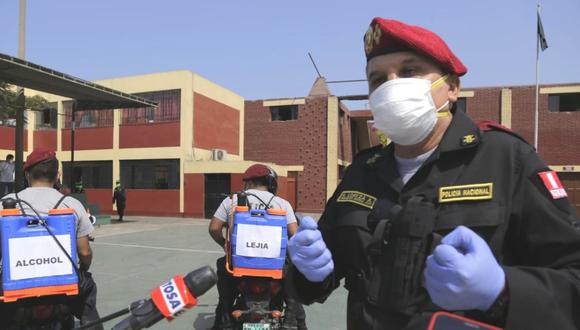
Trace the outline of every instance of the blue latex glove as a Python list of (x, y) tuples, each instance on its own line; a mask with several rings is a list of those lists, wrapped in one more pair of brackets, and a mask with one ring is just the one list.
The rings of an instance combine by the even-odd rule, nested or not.
[(427, 259), (425, 273), (426, 287), (433, 302), (444, 309), (451, 310), (469, 310), (476, 309), (484, 311), (488, 310), (503, 290), (505, 283), (505, 275), (504, 271), (497, 262), (486, 242), (471, 230), (463, 226), (460, 226), (443, 238), (441, 243)]
[(327, 276), (333, 272), (334, 266), (331, 253), (324, 242), (321, 234), (317, 227), (316, 222), (310, 217), (304, 217), (295, 235), (290, 240), (288, 246), (289, 254), (292, 261), (296, 268), (311, 282), (322, 282)]

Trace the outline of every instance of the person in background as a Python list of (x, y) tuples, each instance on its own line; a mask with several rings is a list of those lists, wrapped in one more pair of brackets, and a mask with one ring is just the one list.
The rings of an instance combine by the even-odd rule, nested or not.
[(14, 190), (14, 172), (15, 170), (14, 157), (12, 154), (8, 154), (4, 162), (0, 163), (0, 197), (13, 192)]
[(74, 190), (74, 194), (75, 193), (81, 194), (85, 192), (84, 189), (83, 180), (82, 182), (82, 177), (78, 177), (80, 178), (75, 182)]
[(126, 195), (124, 187), (122, 186), (120, 181), (116, 181), (116, 185), (114, 191), (113, 199), (112, 201), (114, 205), (116, 203), (117, 212), (119, 217), (119, 221), (123, 221), (124, 212), (126, 205)]

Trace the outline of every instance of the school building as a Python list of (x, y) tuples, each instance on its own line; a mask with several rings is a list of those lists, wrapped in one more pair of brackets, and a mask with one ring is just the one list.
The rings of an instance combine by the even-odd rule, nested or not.
[[(308, 95), (278, 99), (249, 100), (190, 71), (176, 71), (95, 81), (101, 85), (150, 99), (159, 103), (157, 108), (121, 109), (75, 112), (75, 180), (81, 178), (90, 203), (99, 205), (101, 213), (113, 213), (112, 190), (116, 181), (120, 179), (127, 190), (127, 214), (211, 217), (225, 194), (242, 189), (242, 173), (254, 162), (269, 164), (279, 175), (279, 195), (289, 200), (296, 210), (302, 212), (321, 212), (356, 152), (379, 143), (373, 128), (370, 110), (351, 110), (342, 102), (348, 97), (333, 95), (323, 78), (316, 79)], [(567, 189), (570, 198), (580, 210), (580, 84), (541, 85), (539, 103), (539, 153), (559, 175)], [(459, 111), (464, 111), (475, 120), (496, 120), (533, 143), (535, 86), (465, 88), (458, 103)], [(41, 112), (29, 112), (24, 145), (26, 152), (40, 146), (56, 150), (63, 169), (63, 182), (68, 184), (70, 174), (70, 125), (71, 101), (63, 98), (42, 94), (53, 106)], [(14, 127), (0, 126), (0, 159), (14, 150)]]

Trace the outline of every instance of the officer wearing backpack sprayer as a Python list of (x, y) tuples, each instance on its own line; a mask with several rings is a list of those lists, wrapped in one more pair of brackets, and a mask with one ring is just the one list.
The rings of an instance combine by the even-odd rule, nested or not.
[[(18, 198), (31, 204), (42, 217), (48, 215), (48, 211), (58, 205), (58, 208), (73, 208), (77, 223), (76, 229), (77, 237), (76, 243), (79, 262), (79, 295), (69, 300), (74, 315), (81, 320), (81, 325), (100, 319), (96, 306), (97, 287), (89, 270), (93, 256), (89, 241), (89, 235), (93, 230), (93, 226), (85, 209), (81, 203), (73, 197), (65, 196), (58, 191), (54, 187), (59, 175), (59, 163), (54, 150), (36, 149), (27, 157), (24, 169), (25, 176), (31, 187), (21, 190), (18, 195), (10, 194), (3, 198)], [(32, 210), (25, 203), (23, 207), (27, 214), (33, 214)], [(9, 314), (4, 314), (1, 318), (8, 322)], [(91, 328), (96, 330), (103, 329), (102, 324)], [(3, 313), (10, 313), (4, 309)], [(3, 206), (0, 202), (0, 210)]]

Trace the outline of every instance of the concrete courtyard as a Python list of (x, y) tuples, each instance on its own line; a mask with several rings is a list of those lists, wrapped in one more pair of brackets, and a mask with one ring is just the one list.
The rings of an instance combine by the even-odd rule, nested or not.
[[(121, 223), (114, 221), (110, 224), (97, 226), (93, 234), (95, 240), (92, 244), (94, 259), (91, 269), (98, 286), (98, 304), (100, 315), (104, 316), (126, 307), (133, 301), (147, 297), (151, 289), (177, 274), (185, 274), (202, 266), (209, 265), (215, 268), (215, 260), (224, 254), (209, 236), (207, 230), (208, 220), (200, 219), (178, 218), (127, 217), (125, 221)], [(346, 319), (346, 290), (338, 288), (325, 303), (306, 306), (308, 329), (345, 329)], [(152, 329), (208, 329), (212, 326), (214, 318), (213, 314), (217, 300), (217, 290), (215, 287), (198, 299), (200, 304), (170, 323), (162, 321), (155, 325)], [(109, 329), (123, 318), (119, 318), (105, 323), (105, 329)]]

